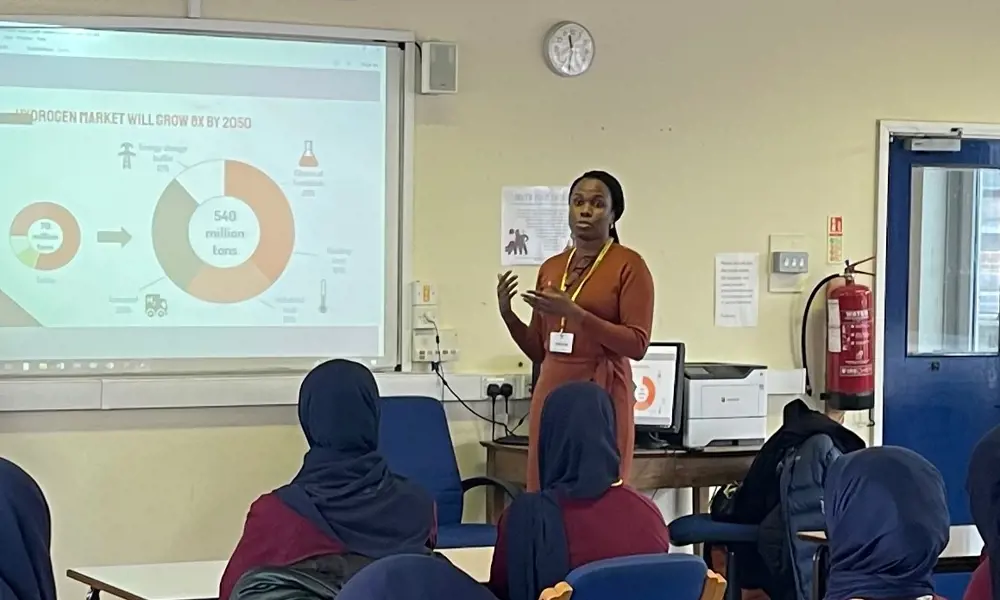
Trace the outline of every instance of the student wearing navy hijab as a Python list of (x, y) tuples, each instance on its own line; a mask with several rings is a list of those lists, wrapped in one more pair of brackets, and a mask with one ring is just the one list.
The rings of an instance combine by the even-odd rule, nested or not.
[[(394, 554), (430, 553), (435, 537), (435, 509), (432, 497), (418, 486), (390, 472), (377, 447), (380, 412), (378, 387), (372, 373), (361, 364), (344, 360), (333, 360), (317, 366), (305, 378), (300, 387), (298, 415), (309, 448), (300, 469), (290, 483), (257, 499), (251, 506), (242, 535), (221, 579), (219, 597), (227, 600), (242, 575), (259, 567), (303, 566), (303, 562), (324, 557), (344, 557), (349, 563), (337, 562), (341, 582), (349, 578), (359, 565)], [(319, 566), (320, 570), (331, 572), (331, 566)]]
[(379, 560), (364, 568), (346, 584), (337, 596), (337, 600), (444, 600), (448, 598), (459, 600), (497, 600), (487, 589), (443, 558), (415, 555), (399, 555)]
[(650, 500), (622, 483), (619, 475), (621, 462), (616, 437), (614, 405), (610, 396), (601, 386), (591, 382), (565, 383), (552, 391), (545, 401), (540, 420), (539, 437), (539, 459), (540, 491), (517, 496), (498, 522), (498, 537), (493, 557), (489, 587), (500, 600), (537, 600), (541, 591), (558, 583), (574, 568), (607, 558), (669, 551), (669, 534), (661, 513)]
[(825, 484), (824, 502), (830, 558), (826, 600), (912, 600), (934, 594), (932, 574), (939, 556), (948, 543), (950, 520), (942, 476), (934, 466), (915, 452), (899, 447), (885, 446), (865, 449), (841, 456), (830, 468)]
[(972, 575), (964, 595), (964, 600), (1000, 600), (1000, 425), (989, 431), (977, 444), (972, 453), (968, 470), (966, 489), (969, 496), (972, 518), (984, 542), (983, 559)]
[(16, 465), (5, 459), (0, 459), (0, 600), (56, 600), (55, 585), (50, 553), (51, 533), (50, 512), (42, 491), (34, 480)]

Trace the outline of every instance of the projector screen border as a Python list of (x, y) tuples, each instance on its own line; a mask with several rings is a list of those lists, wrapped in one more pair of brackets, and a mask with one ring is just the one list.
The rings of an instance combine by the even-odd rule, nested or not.
[(120, 16), (85, 16), (0, 14), (0, 21), (44, 27), (45, 26), (164, 33), (202, 33), (214, 35), (229, 33), (239, 37), (260, 37), (305, 40), (404, 44), (416, 42), (415, 33), (410, 31), (373, 28), (356, 28), (256, 21)]
[[(401, 51), (386, 58), (397, 65), (387, 72), (399, 77), (399, 93), (387, 96), (388, 128), (394, 126), (399, 135), (387, 137), (386, 158), (399, 157), (395, 167), (387, 170), (387, 190), (395, 190), (395, 201), (387, 202), (386, 252), (395, 259), (388, 262), (386, 277), (386, 316), (384, 336), (384, 356), (378, 359), (358, 356), (375, 371), (399, 369), (407, 373), (412, 370), (409, 343), (411, 325), (409, 311), (404, 309), (403, 291), (412, 277), (413, 217), (413, 183), (414, 113), (417, 57), (416, 36), (412, 31), (387, 29), (308, 25), (276, 22), (180, 18), (117, 16), (88, 16), (21, 14), (0, 14), (0, 21), (26, 26), (72, 28), (140, 32), (221, 35), (230, 34), (234, 37), (249, 37), (375, 44), (385, 44)], [(229, 375), (246, 376), (279, 372), (307, 372), (313, 364), (312, 359), (277, 358), (271, 359), (245, 359), (261, 365), (244, 368), (221, 368), (195, 372), (200, 376)], [(65, 373), (66, 377), (91, 379), (159, 375), (157, 370), (119, 373), (105, 371), (90, 373)], [(44, 379), (61, 378), (57, 372), (47, 372)], [(176, 371), (166, 370), (161, 375), (175, 377)], [(28, 374), (14, 372), (13, 378), (18, 379)], [(0, 372), (0, 380), (8, 378), (8, 374)], [(232, 364), (241, 359), (221, 360)], [(37, 377), (42, 373), (34, 372), (29, 377)]]

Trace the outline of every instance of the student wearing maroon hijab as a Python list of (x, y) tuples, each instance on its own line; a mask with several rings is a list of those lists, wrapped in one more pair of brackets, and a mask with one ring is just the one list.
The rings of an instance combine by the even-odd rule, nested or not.
[(669, 552), (669, 534), (661, 513), (650, 500), (622, 483), (619, 474), (621, 461), (616, 440), (615, 413), (611, 397), (601, 386), (591, 382), (572, 382), (558, 387), (546, 398), (540, 419), (539, 440), (540, 492), (520, 494), (501, 517), (488, 586), (500, 600), (537, 600), (541, 591), (558, 583), (574, 568), (603, 559), (632, 555)]
[(332, 360), (317, 367), (306, 376), (300, 388), (298, 414), (309, 447), (300, 470), (289, 484), (260, 497), (251, 505), (242, 536), (226, 568), (220, 584), (219, 598), (228, 600), (241, 576), (256, 568), (297, 566), (331, 556), (334, 564), (310, 565), (339, 577), (341, 584), (362, 566), (378, 558), (396, 554), (430, 554), (435, 535), (435, 509), (432, 497), (414, 484), (390, 472), (383, 457), (377, 451), (380, 397), (373, 374), (363, 365), (345, 360)]

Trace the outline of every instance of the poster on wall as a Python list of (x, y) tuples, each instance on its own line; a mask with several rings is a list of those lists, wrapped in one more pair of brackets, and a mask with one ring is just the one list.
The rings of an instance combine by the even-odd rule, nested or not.
[(715, 326), (720, 327), (757, 327), (759, 298), (759, 258), (757, 253), (720, 253), (715, 256)]
[(568, 202), (569, 188), (565, 186), (504, 186), (501, 193), (500, 250), (500, 263), (505, 266), (540, 265), (548, 258), (561, 252), (570, 245), (571, 235), (568, 223)]

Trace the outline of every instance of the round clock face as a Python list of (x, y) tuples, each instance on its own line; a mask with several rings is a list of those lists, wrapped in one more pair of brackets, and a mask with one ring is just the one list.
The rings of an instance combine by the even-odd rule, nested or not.
[(590, 68), (594, 58), (595, 48), (593, 37), (587, 29), (578, 23), (570, 22), (563, 22), (554, 26), (546, 35), (544, 47), (546, 61), (550, 69), (560, 76), (571, 77), (582, 75)]

